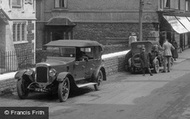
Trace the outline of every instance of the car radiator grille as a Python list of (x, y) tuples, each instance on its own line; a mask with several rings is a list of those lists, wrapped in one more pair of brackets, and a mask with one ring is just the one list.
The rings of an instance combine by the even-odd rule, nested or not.
[(46, 83), (48, 79), (47, 72), (48, 72), (48, 68), (46, 67), (38, 67), (36, 68), (37, 78), (36, 80), (37, 82)]

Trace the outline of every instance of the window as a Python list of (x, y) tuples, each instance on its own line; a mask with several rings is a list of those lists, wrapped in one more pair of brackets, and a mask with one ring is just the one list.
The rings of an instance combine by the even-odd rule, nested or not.
[(67, 6), (67, 0), (55, 0), (55, 8), (66, 8)]
[(12, 6), (15, 7), (21, 7), (22, 3), (22, 0), (12, 0)]
[(190, 11), (190, 2), (187, 0), (186, 0), (185, 5), (185, 9), (186, 11)]
[(160, 0), (160, 9), (163, 9), (163, 0)]
[(182, 9), (179, 7), (181, 6), (180, 2), (181, 4), (180, 0), (178, 0), (178, 10)]
[(14, 22), (13, 25), (13, 41), (15, 42), (19, 42), (26, 41), (26, 23), (24, 22)]
[(80, 52), (81, 50), (88, 58), (89, 59), (93, 59), (93, 55), (92, 48), (80, 48)]
[(164, 0), (164, 8), (170, 8), (170, 0)]

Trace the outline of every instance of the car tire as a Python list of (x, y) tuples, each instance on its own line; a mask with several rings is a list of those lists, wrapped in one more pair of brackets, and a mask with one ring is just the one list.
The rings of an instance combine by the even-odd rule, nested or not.
[(155, 73), (159, 73), (160, 68), (159, 64), (159, 60), (157, 59), (155, 59), (154, 64), (154, 71)]
[(66, 77), (64, 81), (60, 82), (58, 86), (58, 95), (60, 102), (64, 102), (68, 99), (70, 92), (70, 82), (68, 77)]
[(101, 70), (98, 72), (97, 81), (96, 79), (97, 84), (94, 85), (94, 87), (96, 91), (100, 90), (102, 85), (103, 79), (103, 74)]
[(25, 83), (23, 79), (19, 79), (17, 82), (17, 93), (19, 98), (22, 99), (26, 99), (28, 96), (29, 92), (26, 85), (27, 84), (23, 84)]

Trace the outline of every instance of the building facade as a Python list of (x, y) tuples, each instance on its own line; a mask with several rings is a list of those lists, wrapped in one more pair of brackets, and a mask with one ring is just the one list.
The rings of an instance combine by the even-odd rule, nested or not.
[[(53, 40), (64, 39), (84, 39), (95, 40), (103, 44), (108, 48), (110, 47), (110, 51), (114, 50), (122, 50), (122, 48), (120, 49), (117, 47), (123, 47), (123, 49), (127, 49), (128, 40), (131, 33), (137, 33), (137, 41), (139, 37), (139, 6), (141, 5), (143, 9), (142, 21), (143, 27), (143, 40), (160, 40), (160, 32), (164, 32), (166, 31), (162, 26), (164, 21), (160, 20), (163, 18), (163, 14), (166, 13), (171, 14), (170, 9), (177, 9), (174, 11), (178, 12), (180, 11), (189, 12), (183, 9), (187, 9), (189, 2), (188, 0), (145, 0), (140, 4), (139, 0), (77, 0), (38, 0), (37, 9), (37, 32), (38, 30), (37, 39), (37, 48), (41, 49), (43, 44)], [(171, 27), (167, 20), (168, 27)]]
[(190, 33), (189, 35), (190, 29), (190, 0), (161, 0), (159, 10), (158, 12), (160, 24), (160, 35), (161, 33), (160, 40), (162, 43), (163, 39), (167, 38), (170, 42), (175, 41), (177, 42), (180, 49), (184, 50), (184, 49), (189, 47), (190, 43)]
[[(1, 69), (10, 70), (16, 70), (19, 66), (20, 65), (24, 65), (20, 63), (25, 63), (27, 62), (23, 60), (25, 60), (29, 61), (26, 63), (35, 63), (35, 44), (35, 40), (36, 14), (36, 5), (35, 7), (36, 0), (0, 0), (0, 50), (1, 54), (0, 63), (0, 67)], [(24, 50), (28, 52), (24, 54), (27, 55), (27, 60), (22, 54), (22, 58), (19, 53)], [(28, 54), (30, 54), (30, 57), (28, 57)]]

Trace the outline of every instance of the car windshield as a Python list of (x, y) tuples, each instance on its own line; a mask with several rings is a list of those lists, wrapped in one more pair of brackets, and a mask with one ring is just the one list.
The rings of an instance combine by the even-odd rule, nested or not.
[(48, 57), (75, 57), (76, 53), (76, 52), (75, 48), (71, 47), (73, 48), (69, 47), (47, 47), (46, 50), (47, 54), (45, 55)]

